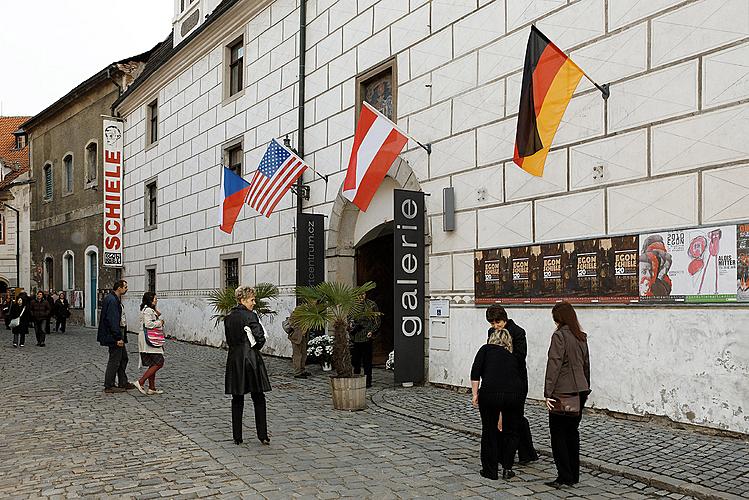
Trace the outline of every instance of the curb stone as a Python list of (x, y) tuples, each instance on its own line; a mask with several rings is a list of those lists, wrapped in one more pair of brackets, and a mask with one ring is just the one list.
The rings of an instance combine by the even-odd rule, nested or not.
[[(659, 474), (651, 473), (631, 467), (607, 462), (589, 457), (580, 456), (580, 464), (590, 469), (615, 475), (638, 481), (657, 488), (684, 495), (690, 496), (704, 500), (740, 500), (744, 497), (728, 493), (711, 490), (702, 486)], [(425, 417), (417, 413), (402, 408), (386, 401), (384, 394), (386, 390), (381, 389), (371, 394), (370, 399), (372, 404), (385, 410), (431, 424), (448, 428), (469, 435), (480, 437), (481, 433), (473, 429), (461, 425)], [(540, 445), (536, 445), (536, 450), (541, 454), (548, 457), (552, 457), (552, 452), (550, 448)]]

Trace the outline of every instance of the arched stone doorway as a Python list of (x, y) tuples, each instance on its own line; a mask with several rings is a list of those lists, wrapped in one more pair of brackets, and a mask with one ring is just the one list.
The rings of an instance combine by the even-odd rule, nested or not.
[[(350, 285), (359, 285), (369, 281), (377, 282), (377, 288), (367, 296), (375, 301), (383, 314), (381, 331), (373, 346), (373, 361), (375, 365), (383, 364), (393, 347), (393, 320), (394, 316), (393, 291), (394, 280), (393, 257), (393, 229), (394, 189), (422, 190), (411, 167), (405, 160), (398, 158), (379, 187), (367, 211), (362, 212), (339, 193), (331, 213), (327, 238), (326, 261), (326, 280), (337, 281)], [(425, 223), (426, 233), (429, 226)]]

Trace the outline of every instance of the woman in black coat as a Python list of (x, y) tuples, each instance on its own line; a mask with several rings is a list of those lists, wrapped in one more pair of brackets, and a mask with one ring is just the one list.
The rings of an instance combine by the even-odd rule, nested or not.
[[(517, 357), (513, 355), (513, 344), (511, 334), (505, 329), (496, 330), (491, 334), (488, 344), (482, 346), (477, 353), (471, 370), (472, 404), (479, 407), (482, 423), (481, 450), (481, 476), (494, 480), (498, 479), (498, 464), (502, 465), (504, 479), (509, 479), (515, 476), (512, 468), (519, 441), (519, 428), (525, 396), (525, 384), (522, 374), (521, 364)], [(502, 416), (502, 431), (498, 431), (500, 412)]]
[(28, 333), (30, 323), (32, 319), (28, 295), (23, 291), (10, 305), (8, 315), (8, 326), (15, 318), (20, 318), (19, 325), (12, 328), (13, 338), (13, 347), (24, 347), (25, 343), (25, 338)]
[(270, 443), (267, 428), (265, 393), (271, 390), (270, 382), (260, 350), (266, 342), (264, 329), (259, 322), (257, 314), (253, 310), (255, 303), (255, 293), (253, 288), (246, 286), (239, 286), (234, 293), (238, 303), (224, 319), (226, 341), (229, 347), (225, 375), (225, 394), (232, 394), (232, 422), (233, 436), (235, 444), (242, 444), (242, 420), (244, 405), (244, 395), (250, 393), (254, 406), (257, 437), (265, 446)]

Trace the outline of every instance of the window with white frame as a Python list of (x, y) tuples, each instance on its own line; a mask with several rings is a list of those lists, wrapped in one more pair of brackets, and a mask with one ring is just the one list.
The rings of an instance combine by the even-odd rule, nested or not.
[(75, 288), (74, 269), (74, 255), (72, 251), (69, 250), (64, 253), (63, 258), (63, 289), (67, 291), (73, 290)]
[(73, 158), (72, 154), (67, 154), (63, 159), (63, 165), (64, 183), (65, 193), (69, 194), (73, 192), (73, 177), (74, 173), (73, 166)]
[(241, 177), (242, 175), (242, 168), (243, 152), (242, 143), (240, 142), (231, 145), (224, 150), (224, 164), (234, 173)]

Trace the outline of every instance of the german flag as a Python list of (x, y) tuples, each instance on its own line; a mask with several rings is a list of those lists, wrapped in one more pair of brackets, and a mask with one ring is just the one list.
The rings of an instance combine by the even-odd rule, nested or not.
[(514, 162), (528, 173), (542, 177), (545, 161), (555, 134), (570, 100), (583, 74), (582, 70), (565, 54), (533, 25), (527, 45), (522, 84), (514, 156)]

